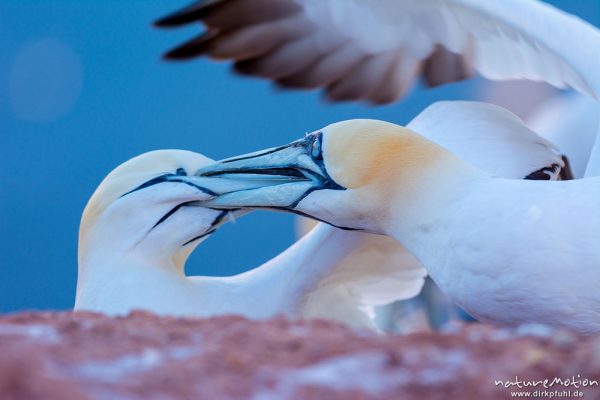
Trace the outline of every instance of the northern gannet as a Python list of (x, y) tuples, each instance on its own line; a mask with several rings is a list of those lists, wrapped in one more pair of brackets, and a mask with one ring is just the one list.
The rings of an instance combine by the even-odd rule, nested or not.
[[(227, 193), (205, 203), (209, 207), (266, 208), (300, 213), (345, 229), (388, 235), (396, 239), (423, 264), (437, 285), (458, 304), (479, 320), (511, 325), (522, 323), (542, 323), (587, 332), (600, 331), (600, 177), (558, 182), (544, 182), (501, 178), (485, 172), (462, 160), (449, 151), (407, 128), (377, 120), (351, 120), (333, 124), (287, 145), (228, 159), (198, 171), (203, 176), (243, 178), (247, 174), (261, 174), (261, 179), (275, 178), (271, 184), (260, 188)], [(257, 176), (248, 175), (248, 183)]]
[[(190, 252), (221, 224), (228, 220), (228, 212), (202, 207), (200, 202), (230, 191), (257, 188), (271, 181), (242, 182), (230, 179), (204, 178), (192, 175), (200, 168), (210, 165), (213, 161), (199, 154), (185, 151), (164, 150), (147, 153), (123, 164), (108, 175), (91, 198), (82, 216), (79, 240), (79, 272), (75, 308), (120, 315), (134, 309), (145, 309), (164, 314), (200, 316), (233, 313), (259, 318), (280, 314), (305, 318), (319, 317), (337, 320), (352, 325), (374, 328), (372, 307), (412, 297), (420, 291), (426, 273), (421, 264), (396, 241), (385, 236), (338, 229), (322, 223), (288, 249), (258, 268), (233, 277), (186, 277), (183, 267)], [(515, 116), (498, 107), (479, 103), (457, 102), (442, 102), (430, 106), (410, 124), (482, 168), (503, 176), (518, 178), (528, 176), (545, 179), (556, 179), (563, 163), (560, 153), (550, 144), (523, 126)], [(462, 127), (460, 135), (445, 135), (446, 129)], [(449, 112), (455, 119), (448, 119)]]
[[(202, 55), (235, 61), (235, 70), (243, 74), (255, 75), (272, 80), (279, 86), (293, 88), (323, 88), (331, 100), (363, 100), (375, 103), (390, 103), (402, 97), (418, 77), (422, 76), (426, 84), (433, 86), (467, 78), (475, 72), (493, 80), (524, 79), (546, 82), (557, 87), (570, 87), (597, 99), (600, 86), (600, 53), (592, 50), (600, 47), (600, 31), (586, 22), (549, 5), (535, 0), (272, 0), (203, 0), (156, 22), (156, 26), (169, 27), (200, 21), (208, 27), (204, 33), (168, 53), (166, 58), (185, 59)], [(587, 167), (586, 176), (600, 175), (600, 135), (598, 135)]]
[[(373, 240), (361, 234), (339, 230), (324, 224), (314, 229), (285, 251), (258, 268), (232, 277), (185, 276), (184, 268), (187, 258), (196, 247), (233, 214), (243, 214), (240, 210), (219, 210), (202, 207), (199, 202), (229, 191), (255, 188), (258, 184), (191, 176), (196, 170), (215, 162), (199, 154), (180, 150), (161, 150), (143, 154), (124, 163), (106, 177), (92, 196), (84, 211), (80, 226), (78, 260), (79, 267), (75, 309), (97, 311), (113, 315), (123, 314), (135, 309), (143, 309), (162, 314), (204, 317), (223, 314), (238, 314), (253, 318), (265, 318), (280, 314), (293, 318), (330, 318), (354, 326), (374, 328), (372, 306), (412, 297), (420, 291), (426, 273), (417, 261), (393, 241)], [(366, 271), (356, 267), (367, 261), (377, 263)], [(397, 263), (406, 268), (394, 268)]]

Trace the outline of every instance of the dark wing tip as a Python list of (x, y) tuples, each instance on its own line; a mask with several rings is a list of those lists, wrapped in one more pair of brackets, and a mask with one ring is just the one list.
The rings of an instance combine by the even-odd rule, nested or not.
[(549, 180), (551, 179), (551, 175), (545, 170), (538, 170), (526, 176), (524, 179), (529, 180)]
[(162, 59), (168, 61), (182, 61), (190, 59), (194, 57), (185, 53), (187, 52), (178, 47), (167, 52), (162, 55)]
[(556, 173), (558, 172), (561, 167), (559, 164), (552, 164), (551, 166), (545, 167), (535, 171), (523, 178), (529, 180), (552, 180), (553, 177), (556, 177)]
[(567, 157), (568, 156), (562, 155), (562, 159), (564, 163), (564, 165), (561, 169), (559, 175), (559, 179), (562, 180), (571, 180), (575, 179), (574, 175), (571, 168), (570, 163)]
[(175, 27), (196, 21), (200, 19), (215, 5), (226, 0), (200, 0), (164, 17), (154, 21), (153, 26), (161, 28)]
[(187, 60), (201, 55), (209, 51), (211, 40), (217, 36), (217, 32), (213, 31), (206, 31), (206, 32), (170, 50), (163, 55), (163, 59), (168, 60)]
[(475, 74), (468, 55), (454, 53), (441, 46), (438, 45), (430, 56), (424, 60), (422, 70), (422, 75), (427, 86), (434, 87), (449, 83), (461, 81), (469, 78)]

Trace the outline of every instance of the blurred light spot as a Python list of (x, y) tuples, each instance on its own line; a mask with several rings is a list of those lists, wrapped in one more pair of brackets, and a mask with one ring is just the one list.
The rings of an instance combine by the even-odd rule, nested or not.
[(31, 121), (51, 121), (67, 114), (75, 104), (81, 92), (83, 77), (83, 69), (77, 54), (61, 41), (54, 39), (42, 39), (28, 44), (18, 53), (9, 75), (9, 90), (11, 105), (16, 116), (20, 119)]

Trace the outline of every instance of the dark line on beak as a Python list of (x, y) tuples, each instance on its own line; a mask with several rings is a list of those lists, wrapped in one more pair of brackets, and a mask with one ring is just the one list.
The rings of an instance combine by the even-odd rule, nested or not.
[(290, 166), (290, 167), (261, 168), (241, 168), (233, 170), (217, 171), (211, 171), (201, 174), (205, 177), (227, 174), (246, 174), (269, 175), (273, 175), (286, 176), (304, 179), (308, 180), (308, 178), (297, 169)]
[(273, 210), (286, 212), (296, 214), (304, 217), (322, 222), (342, 230), (353, 231), (362, 231), (365, 229), (356, 228), (352, 228), (340, 226), (334, 224), (327, 221), (303, 212), (293, 209), (285, 207), (273, 206), (253, 206), (248, 209), (256, 209)]
[(172, 174), (170, 173), (161, 175), (146, 182), (137, 187), (130, 191), (120, 196), (121, 198), (126, 196), (137, 191), (162, 183), (169, 182), (182, 183), (195, 188), (208, 195), (213, 196), (217, 196), (217, 193), (188, 181), (183, 179), (181, 175), (179, 169), (177, 174)]
[(169, 174), (164, 174), (150, 180), (127, 192), (120, 197), (124, 197), (132, 193), (163, 182), (166, 182), (168, 177), (174, 175), (173, 174)]
[(269, 150), (256, 154), (248, 156), (243, 156), (232, 158), (225, 159), (218, 162), (219, 163), (224, 164), (236, 161), (251, 159), (259, 157), (273, 153), (284, 149), (293, 146), (293, 142), (292, 144), (289, 144), (282, 146), (277, 147), (273, 149)]
[(217, 193), (214, 192), (208, 189), (201, 186), (199, 186), (191, 182), (185, 180), (179, 179), (171, 179), (173, 180), (169, 180), (169, 182), (179, 182), (195, 188), (201, 191), (206, 194), (213, 196), (217, 196)]
[(227, 210), (221, 211), (213, 221), (210, 228), (205, 232), (191, 239), (184, 243), (181, 247), (183, 247), (208, 235), (212, 234), (220, 225), (223, 221), (223, 220), (229, 213), (229, 212), (237, 210), (238, 209), (230, 209), (232, 210)]

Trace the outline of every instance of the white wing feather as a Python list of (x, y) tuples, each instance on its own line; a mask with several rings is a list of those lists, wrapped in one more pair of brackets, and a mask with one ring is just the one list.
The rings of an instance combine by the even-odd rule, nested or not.
[(558, 87), (570, 87), (595, 96), (600, 83), (597, 67), (600, 63), (600, 54), (593, 50), (600, 47), (600, 32), (591, 25), (554, 7), (534, 0), (240, 0), (203, 2), (178, 14), (179, 18), (164, 19), (162, 25), (176, 25), (196, 19), (205, 22), (211, 35), (190, 42), (169, 54), (182, 58), (205, 54), (236, 61), (236, 67), (240, 72), (260, 76), (277, 81), (282, 86), (313, 88), (322, 87), (332, 99), (343, 100), (361, 99), (379, 103), (391, 102), (401, 97), (420, 74), (432, 85), (464, 79), (474, 70), (491, 80), (524, 79), (547, 82)]
[[(318, 31), (325, 30), (330, 41), (337, 37), (342, 42), (351, 43), (360, 58), (367, 57), (383, 58), (392, 54), (396, 59), (395, 68), (399, 69), (402, 63), (425, 62), (440, 46), (453, 53), (462, 55), (466, 68), (470, 67), (489, 79), (524, 79), (547, 82), (558, 87), (570, 87), (593, 95), (597, 89), (598, 77), (592, 65), (599, 65), (600, 57), (585, 50), (600, 46), (600, 35), (597, 30), (586, 23), (557, 9), (537, 1), (509, 0), (498, 1), (468, 0), (356, 0), (342, 1), (304, 0), (305, 12)], [(440, 81), (433, 79), (433, 84), (455, 80), (444, 65), (432, 65), (433, 70), (442, 75)], [(369, 75), (370, 84), (364, 88), (375, 88), (381, 76)], [(363, 91), (358, 98), (376, 99), (368, 97), (375, 94)], [(574, 31), (577, 35), (578, 45), (573, 47)], [(327, 88), (336, 99), (335, 88)], [(414, 76), (404, 76), (403, 80), (412, 80)], [(351, 79), (353, 74), (347, 74), (346, 79)], [(425, 70), (425, 74), (435, 73)]]

